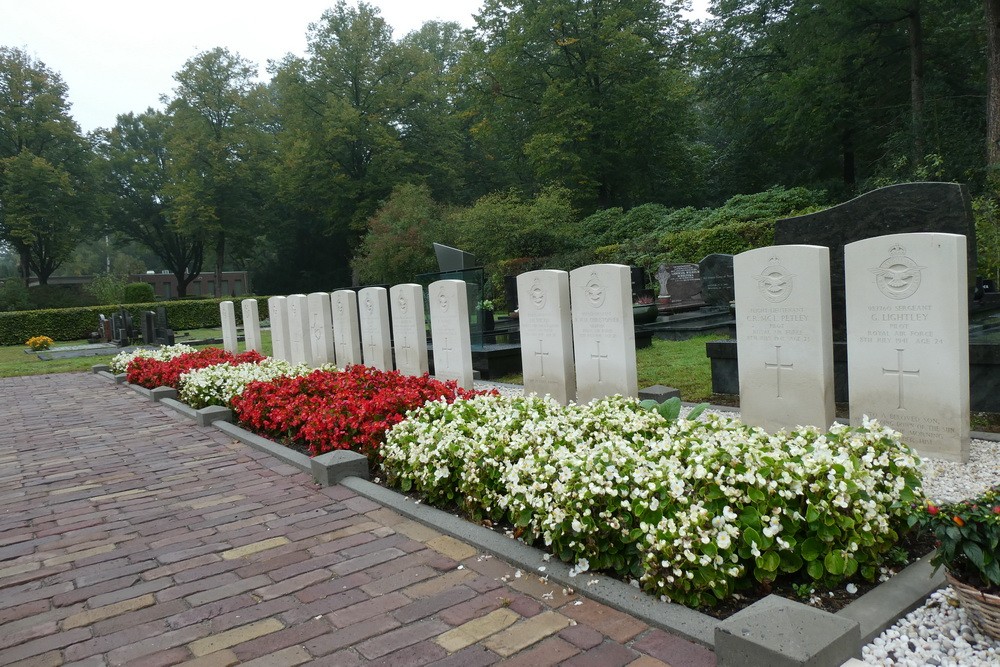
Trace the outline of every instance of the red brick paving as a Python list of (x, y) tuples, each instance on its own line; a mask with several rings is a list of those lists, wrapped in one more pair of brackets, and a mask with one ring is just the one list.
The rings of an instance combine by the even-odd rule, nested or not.
[(714, 666), (713, 652), (526, 573), (515, 577), (515, 567), (407, 520), (342, 487), (319, 489), (306, 474), (232, 440), (214, 428), (199, 427), (170, 410), (91, 374), (68, 374), (0, 379), (0, 412), (5, 418), (0, 440), (0, 665), (174, 665), (194, 660), (205, 665), (448, 665), (562, 665)]

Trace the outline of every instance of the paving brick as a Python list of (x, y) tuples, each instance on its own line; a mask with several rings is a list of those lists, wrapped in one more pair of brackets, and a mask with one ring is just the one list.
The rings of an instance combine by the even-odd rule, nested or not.
[(142, 578), (146, 580), (172, 576), (184, 571), (219, 561), (221, 557), (217, 554), (211, 553), (166, 565), (149, 569), (142, 573)]
[[(113, 663), (116, 664), (124, 664), (124, 667), (168, 667), (177, 664), (190, 658), (190, 653), (185, 647), (173, 647), (146, 654), (142, 654), (124, 663)], [(102, 660), (99, 664), (103, 667), (107, 663)], [(92, 660), (102, 656), (94, 656)]]
[(422, 523), (412, 520), (406, 520), (395, 524), (392, 526), (394, 530), (417, 541), (424, 542), (440, 537), (442, 533)]
[[(312, 656), (303, 648), (299, 646), (293, 646), (288, 648), (266, 655), (256, 659), (240, 663), (244, 667), (292, 667), (312, 661)], [(344, 667), (347, 667), (348, 663), (344, 663)]]
[(165, 603), (161, 603), (100, 621), (90, 626), (95, 637), (120, 631), (127, 628), (170, 617), (188, 608), (182, 600), (176, 600)]
[(604, 639), (604, 635), (594, 629), (584, 625), (577, 624), (566, 628), (559, 633), (559, 636), (569, 642), (581, 649), (589, 649), (602, 643)]
[(197, 640), (187, 646), (195, 656), (201, 656), (237, 645), (263, 635), (281, 630), (286, 626), (276, 619), (265, 619)]
[(157, 592), (156, 599), (163, 602), (184, 597), (199, 592), (219, 587), (239, 581), (241, 580), (235, 573), (229, 572), (225, 572), (217, 575), (197, 579), (180, 585), (173, 586), (169, 586)]
[(484, 667), (496, 663), (502, 659), (498, 655), (479, 645), (473, 645), (465, 648), (442, 659), (432, 663), (433, 667)]
[(210, 654), (179, 663), (179, 667), (228, 667), (240, 663), (237, 657), (231, 650), (221, 650)]
[(668, 633), (659, 629), (651, 629), (632, 642), (631, 646), (636, 650), (673, 665), (707, 666), (716, 664), (716, 658), (714, 652), (700, 645)]
[(7, 667), (58, 667), (64, 664), (60, 651), (51, 651), (46, 653), (12, 663)]
[(408, 647), (436, 636), (447, 630), (448, 626), (442, 622), (432, 619), (428, 619), (412, 624), (406, 625), (355, 645), (356, 650), (368, 659), (374, 659), (403, 648)]
[(425, 541), (427, 546), (444, 555), (457, 561), (461, 561), (476, 555), (478, 553), (476, 549), (456, 539), (446, 535), (442, 535)]
[(143, 595), (75, 614), (66, 618), (62, 623), (62, 628), (66, 630), (89, 625), (101, 620), (153, 605), (156, 601), (152, 594)]
[(141, 583), (114, 591), (98, 595), (88, 598), (88, 605), (94, 608), (108, 605), (148, 593), (154, 593), (170, 586), (169, 580), (163, 579), (159, 579)]
[(669, 664), (647, 655), (643, 655), (628, 663), (628, 667), (672, 667)]
[(522, 595), (517, 595), (511, 599), (508, 607), (522, 616), (528, 618), (535, 616), (547, 609), (536, 599)]
[(570, 624), (570, 619), (555, 612), (548, 611), (531, 619), (523, 620), (500, 632), (486, 639), (483, 643), (485, 647), (505, 657), (510, 656), (539, 641), (544, 638), (557, 632)]
[(337, 652), (314, 660), (308, 664), (312, 667), (356, 667), (367, 664), (366, 660), (354, 650), (349, 648)]
[(108, 663), (113, 665), (135, 661), (142, 657), (181, 646), (207, 634), (209, 630), (204, 624), (188, 627), (155, 635), (141, 641), (126, 645), (108, 652), (107, 659)]
[(331, 615), (330, 619), (337, 627), (342, 628), (361, 621), (380, 615), (386, 614), (409, 603), (410, 599), (398, 592), (394, 592), (377, 598), (366, 600), (342, 609)]
[(396, 547), (386, 549), (347, 560), (331, 566), (331, 571), (338, 575), (342, 576), (363, 570), (376, 564), (386, 562), (401, 556), (405, 553)]
[(282, 620), (289, 624), (301, 622), (307, 619), (321, 616), (369, 599), (367, 594), (355, 587), (342, 592), (323, 597), (307, 604), (295, 604), (292, 609), (281, 615)]
[(465, 569), (461, 570), (453, 570), (441, 576), (414, 585), (401, 590), (404, 594), (413, 599), (418, 599), (435, 595), (442, 591), (467, 582), (475, 577), (475, 573)]
[(0, 664), (8, 664), (20, 660), (43, 654), (50, 651), (72, 645), (89, 639), (91, 635), (90, 630), (83, 628), (76, 628), (71, 630), (50, 635), (23, 643), (0, 651)]
[(303, 643), (305, 647), (312, 655), (321, 656), (336, 652), (372, 637), (377, 636), (396, 628), (400, 625), (394, 618), (383, 616), (370, 619), (341, 629), (337, 629)]
[(424, 618), (442, 610), (464, 602), (477, 596), (476, 592), (464, 586), (456, 586), (429, 597), (419, 599), (393, 612), (393, 616), (403, 623), (409, 623), (421, 618)]
[(484, 615), (501, 607), (501, 598), (497, 595), (480, 595), (463, 603), (441, 611), (436, 617), (452, 626), (457, 626)]
[(288, 539), (284, 537), (276, 537), (265, 540), (251, 543), (240, 547), (225, 551), (221, 554), (224, 559), (230, 559), (244, 558), (251, 555), (289, 543)]
[(330, 580), (333, 575), (329, 570), (321, 569), (309, 572), (290, 578), (281, 580), (277, 583), (265, 586), (256, 590), (255, 594), (265, 600), (288, 595), (304, 588)]
[(562, 664), (566, 667), (623, 667), (636, 659), (640, 655), (635, 651), (616, 642), (607, 641), (598, 646), (567, 660)]
[(378, 579), (361, 587), (365, 592), (374, 596), (380, 595), (407, 587), (438, 575), (437, 571), (425, 565), (419, 565), (404, 570), (390, 576)]
[(59, 625), (57, 620), (48, 620), (46, 621), (37, 621), (33, 623), (23, 625), (19, 628), (13, 629), (5, 626), (0, 634), (0, 649), (4, 649), (42, 637), (56, 633), (58, 629)]
[(300, 645), (313, 638), (331, 631), (332, 627), (330, 623), (324, 619), (320, 618), (301, 623), (239, 644), (233, 648), (234, 653), (243, 661), (260, 658), (277, 652), (290, 647)]
[(278, 617), (282, 614), (297, 606), (296, 601), (291, 597), (284, 597), (258, 603), (246, 608), (236, 610), (216, 617), (211, 620), (211, 630), (216, 633), (228, 630), (247, 623), (271, 617)]
[(582, 599), (580, 604), (571, 603), (563, 606), (559, 609), (561, 613), (583, 624), (597, 629), (604, 634), (617, 642), (626, 642), (648, 629), (648, 625), (630, 616), (599, 603), (586, 599)]
[(435, 641), (449, 652), (455, 652), (482, 640), (513, 625), (520, 618), (516, 613), (504, 608), (496, 610), (482, 617), (470, 621), (441, 634)]
[(191, 606), (196, 606), (230, 597), (271, 584), (272, 582), (266, 575), (259, 575), (248, 579), (242, 579), (236, 582), (224, 585), (216, 588), (191, 595), (184, 598)]
[(535, 646), (514, 655), (504, 661), (504, 666), (515, 667), (547, 667), (558, 664), (580, 653), (580, 649), (562, 639), (557, 636), (553, 636), (542, 641)]

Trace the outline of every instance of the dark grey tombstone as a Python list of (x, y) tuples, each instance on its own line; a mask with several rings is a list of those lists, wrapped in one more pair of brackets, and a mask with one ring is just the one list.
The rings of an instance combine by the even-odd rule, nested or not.
[(152, 345), (156, 343), (156, 314), (152, 311), (143, 311), (142, 316), (141, 329), (142, 333), (143, 343), (148, 345)]
[(669, 265), (661, 265), (657, 277), (661, 284), (661, 295), (669, 295), (670, 305), (682, 305), (702, 303), (702, 283), (699, 266), (695, 264), (673, 264)]
[(975, 229), (970, 197), (965, 186), (957, 183), (926, 182), (895, 185), (874, 190), (849, 201), (819, 212), (776, 221), (774, 245), (797, 244), (821, 245), (830, 248), (830, 264), (833, 320), (835, 337), (842, 339), (845, 334), (845, 297), (844, 246), (852, 242), (878, 236), (898, 233), (931, 232), (961, 234), (967, 236), (969, 298), (972, 305), (977, 267)]
[(167, 320), (167, 314), (165, 306), (160, 306), (156, 308), (156, 324), (157, 328), (165, 329), (169, 328)]
[(735, 298), (733, 271), (733, 254), (712, 254), (707, 256), (699, 263), (698, 267), (701, 280), (701, 296), (707, 305), (728, 308)]
[(635, 296), (646, 289), (645, 271), (640, 267), (634, 266), (630, 266), (630, 272), (631, 288), (633, 296)]
[(516, 283), (517, 276), (508, 275), (503, 277), (505, 296), (506, 298), (507, 310), (512, 312), (519, 309), (518, 303), (517, 282)]
[(99, 320), (97, 333), (99, 342), (104, 343), (108, 343), (112, 340), (111, 331), (111, 323), (103, 314), (99, 314)]
[(461, 271), (467, 269), (483, 266), (473, 254), (451, 247), (436, 243), (432, 243), (439, 266), (441, 272)]
[(122, 307), (119, 312), (120, 320), (122, 324), (119, 332), (119, 336), (115, 342), (122, 346), (128, 346), (132, 341), (134, 337), (134, 326), (131, 314)]
[(162, 306), (158, 306), (155, 312), (155, 343), (158, 345), (175, 345), (175, 334), (173, 330), (169, 328), (167, 318), (166, 308)]
[(113, 313), (111, 317), (111, 342), (118, 342), (122, 337), (122, 333), (124, 326), (124, 322), (121, 313)]

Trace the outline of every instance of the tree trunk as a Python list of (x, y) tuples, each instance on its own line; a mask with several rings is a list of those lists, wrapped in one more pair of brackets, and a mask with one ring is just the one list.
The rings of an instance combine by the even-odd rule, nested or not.
[(20, 249), (19, 253), (20, 257), (20, 271), (22, 279), (26, 288), (30, 286), (30, 250), (26, 247)]
[(920, 0), (912, 0), (908, 14), (908, 25), (911, 67), (911, 120), (912, 150), (911, 163), (914, 171), (920, 166), (925, 156), (925, 147), (923, 123), (924, 119), (924, 64)]
[(985, 0), (985, 15), (987, 26), (987, 55), (988, 59), (987, 78), (987, 167), (989, 181), (1000, 187), (1000, 0)]
[(214, 294), (216, 298), (222, 297), (222, 276), (225, 253), (225, 233), (221, 231), (217, 233), (215, 248), (216, 255), (215, 262), (215, 281)]

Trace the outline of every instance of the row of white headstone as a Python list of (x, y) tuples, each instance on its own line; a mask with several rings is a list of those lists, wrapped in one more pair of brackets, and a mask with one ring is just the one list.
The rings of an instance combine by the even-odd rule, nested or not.
[[(969, 455), (970, 407), (966, 236), (940, 233), (912, 233), (876, 237), (845, 245), (845, 265), (849, 403), (852, 423), (859, 424), (865, 414), (897, 430), (921, 455), (966, 462)], [(734, 271), (741, 416), (744, 422), (774, 431), (799, 425), (829, 426), (835, 420), (829, 248), (816, 246), (788, 245), (756, 249), (734, 256)]]
[[(616, 394), (637, 396), (635, 343), (629, 267), (601, 263), (569, 272), (548, 270), (530, 272), (517, 277), (525, 393), (548, 394), (564, 404), (573, 400), (584, 401)], [(401, 284), (387, 289), (378, 287), (273, 297), (268, 300), (273, 357), (314, 366), (332, 362), (341, 367), (360, 363), (387, 371), (395, 368), (404, 374), (420, 375), (428, 371), (423, 291), (419, 284)], [(473, 368), (466, 283), (458, 280), (441, 280), (428, 287), (432, 345), (436, 378), (456, 381), (462, 388), (473, 388)], [(246, 348), (261, 351), (257, 302), (251, 298), (242, 302)], [(234, 303), (228, 300), (220, 305), (225, 350), (237, 352), (237, 328)]]

